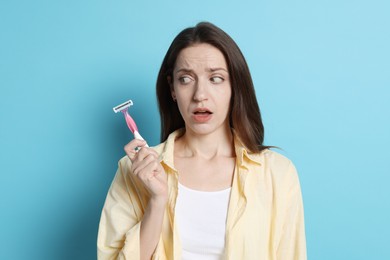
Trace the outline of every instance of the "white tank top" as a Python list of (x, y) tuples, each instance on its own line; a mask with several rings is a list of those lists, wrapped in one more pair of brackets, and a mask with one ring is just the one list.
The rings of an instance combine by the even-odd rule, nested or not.
[(182, 245), (182, 260), (217, 260), (224, 259), (225, 236), (227, 212), (231, 188), (219, 191), (208, 192), (195, 190), (185, 187), (179, 183), (178, 188), (178, 195), (175, 210), (175, 216)]

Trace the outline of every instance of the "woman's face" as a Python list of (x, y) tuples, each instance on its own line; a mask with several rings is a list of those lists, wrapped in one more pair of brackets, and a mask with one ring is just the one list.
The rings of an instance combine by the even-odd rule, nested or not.
[(224, 56), (218, 49), (211, 45), (202, 43), (191, 46), (184, 49), (178, 55), (174, 68), (171, 89), (172, 97), (177, 100), (177, 104), (186, 126), (186, 131), (191, 131), (197, 134), (206, 134), (221, 130), (223, 131), (229, 128), (229, 119), (228, 115), (229, 111), (231, 96), (231, 87), (227, 65)]

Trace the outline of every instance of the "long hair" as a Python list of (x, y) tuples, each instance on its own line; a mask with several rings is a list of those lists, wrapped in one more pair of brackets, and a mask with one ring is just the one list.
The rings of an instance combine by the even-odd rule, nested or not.
[(238, 46), (231, 37), (218, 27), (208, 22), (201, 22), (194, 27), (186, 28), (177, 35), (170, 46), (163, 60), (157, 79), (156, 89), (161, 119), (161, 141), (165, 141), (170, 133), (180, 128), (186, 127), (184, 121), (176, 104), (171, 97), (171, 87), (168, 78), (173, 78), (173, 71), (177, 57), (182, 50), (195, 44), (206, 43), (215, 47), (221, 51), (227, 63), (232, 91), (230, 104), (229, 121), (230, 127), (234, 129), (236, 134), (247, 149), (251, 152), (259, 152), (269, 147), (263, 145), (264, 137), (264, 128), (252, 80), (248, 66), (244, 57)]

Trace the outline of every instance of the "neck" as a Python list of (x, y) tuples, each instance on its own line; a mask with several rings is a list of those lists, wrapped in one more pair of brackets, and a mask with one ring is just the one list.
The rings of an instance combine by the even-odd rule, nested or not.
[(181, 138), (176, 141), (177, 145), (175, 148), (176, 151), (175, 154), (180, 157), (201, 157), (207, 159), (211, 159), (220, 156), (229, 157), (233, 157), (235, 156), (233, 140), (233, 135), (230, 127), (228, 127), (209, 134), (199, 135), (187, 130)]

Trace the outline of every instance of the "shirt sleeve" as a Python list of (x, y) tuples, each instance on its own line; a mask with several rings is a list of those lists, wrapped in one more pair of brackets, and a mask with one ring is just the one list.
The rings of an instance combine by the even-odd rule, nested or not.
[(299, 180), (298, 177), (295, 166), (290, 162), (284, 183), (283, 195), (284, 205), (284, 211), (282, 223), (282, 232), (277, 251), (277, 259), (284, 260), (290, 259), (291, 260), (303, 260), (307, 259), (306, 250), (306, 243), (304, 221), (304, 213), (303, 204)]
[(131, 182), (131, 176), (126, 176), (128, 164), (120, 160), (117, 172), (109, 190), (106, 199), (102, 212), (99, 227), (97, 246), (98, 252), (98, 259), (140, 259), (140, 232), (141, 220), (143, 212), (141, 200), (137, 193), (136, 187)]

